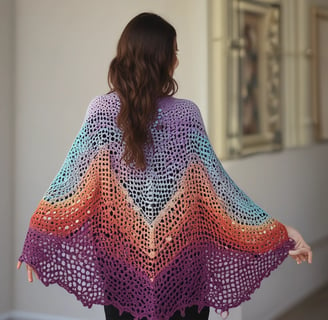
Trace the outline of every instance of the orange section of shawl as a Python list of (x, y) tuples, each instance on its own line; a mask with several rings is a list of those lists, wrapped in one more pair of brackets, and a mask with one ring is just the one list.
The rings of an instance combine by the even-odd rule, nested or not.
[[(203, 164), (190, 164), (184, 175), (177, 191), (152, 224), (148, 223), (143, 217), (140, 211), (126, 191), (119, 183), (113, 171), (108, 169), (106, 177), (99, 168), (100, 162), (109, 169), (109, 152), (103, 149), (92, 162), (80, 183), (74, 196), (53, 204), (43, 199), (32, 217), (30, 226), (44, 232), (64, 237), (68, 236), (80, 228), (88, 220), (93, 218), (97, 212), (96, 208), (100, 198), (102, 203), (108, 208), (107, 212), (97, 213), (102, 215), (102, 221), (104, 228), (99, 234), (99, 238), (103, 241), (103, 249), (111, 251), (114, 245), (118, 256), (141, 268), (146, 262), (153, 263), (155, 259), (159, 267), (171, 260), (184, 248), (198, 239), (204, 242), (214, 243), (226, 249), (256, 253), (263, 253), (275, 248), (288, 239), (287, 232), (284, 226), (276, 220), (271, 218), (259, 226), (240, 224), (226, 212), (224, 202), (218, 198), (205, 170)], [(109, 181), (110, 185), (106, 188), (106, 183), (100, 188), (98, 180), (94, 178), (100, 172), (100, 180), (104, 182)], [(110, 227), (110, 235), (104, 236), (108, 231)], [(125, 252), (127, 247), (131, 248), (128, 253)]]
[(97, 177), (97, 165), (98, 160), (97, 156), (91, 163), (86, 173), (78, 184), (76, 193), (72, 196), (58, 202), (54, 201), (53, 203), (43, 199), (41, 200), (30, 221), (30, 227), (49, 234), (59, 236), (65, 237), (81, 228), (84, 223), (92, 216), (95, 214), (94, 209), (100, 197), (100, 192)]

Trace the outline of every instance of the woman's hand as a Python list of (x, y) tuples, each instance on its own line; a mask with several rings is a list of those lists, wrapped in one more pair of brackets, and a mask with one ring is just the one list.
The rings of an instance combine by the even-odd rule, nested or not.
[[(34, 274), (38, 280), (39, 278), (39, 277), (37, 273), (36, 272), (33, 267), (27, 264), (26, 265), (28, 281), (31, 282), (33, 282), (33, 272)], [(22, 264), (21, 260), (20, 262), (19, 260), (17, 264), (17, 269), (21, 269), (20, 268)]]
[(299, 232), (295, 229), (289, 226), (286, 226), (287, 232), (288, 232), (288, 236), (294, 240), (295, 240), (296, 244), (295, 249), (289, 251), (289, 255), (299, 264), (305, 261), (309, 262), (307, 263), (312, 263), (312, 251), (310, 247), (305, 241)]

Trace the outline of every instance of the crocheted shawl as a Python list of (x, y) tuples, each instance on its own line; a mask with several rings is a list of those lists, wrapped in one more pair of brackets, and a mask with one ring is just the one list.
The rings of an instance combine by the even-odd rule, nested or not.
[(192, 101), (166, 97), (159, 100), (157, 118), (150, 128), (154, 146), (145, 148), (147, 168), (143, 171), (125, 163), (121, 158), (123, 153), (122, 134), (115, 123), (120, 106), (119, 99), (115, 92), (92, 99), (81, 127), (62, 166), (42, 198), (31, 219), (20, 260), (32, 265), (45, 285), (56, 283), (75, 295), (84, 305), (90, 307), (94, 304), (113, 305), (122, 312), (127, 311), (137, 319), (168, 320), (178, 309), (183, 314), (186, 307), (193, 305), (214, 307), (218, 313), (227, 311), (248, 299), (264, 278), (286, 258), (294, 243), (288, 236), (285, 226), (257, 206), (230, 178), (216, 156), (207, 136), (199, 109)]

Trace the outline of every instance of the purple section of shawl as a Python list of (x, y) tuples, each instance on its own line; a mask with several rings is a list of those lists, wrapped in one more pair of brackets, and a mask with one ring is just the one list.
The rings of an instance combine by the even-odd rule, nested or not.
[[(90, 307), (94, 304), (106, 305), (111, 304), (117, 307), (121, 312), (126, 311), (131, 313), (138, 319), (145, 317), (155, 320), (166, 320), (179, 309), (183, 314), (185, 307), (197, 304), (200, 311), (205, 305), (224, 311), (237, 306), (243, 302), (250, 299), (250, 295), (260, 286), (261, 281), (280, 265), (287, 256), (290, 249), (295, 245), (291, 238), (276, 249), (263, 254), (253, 254), (222, 249), (218, 249), (217, 245), (207, 243), (189, 246), (185, 248), (151, 281), (144, 272), (136, 270), (130, 265), (121, 260), (95, 250), (96, 246), (86, 240), (91, 238), (89, 226), (86, 224), (76, 233), (68, 238), (50, 236), (30, 228), (23, 252), (19, 260), (31, 264), (40, 276), (41, 281), (47, 286), (55, 282), (74, 295), (86, 306)], [(32, 252), (27, 244), (38, 242), (39, 247), (33, 246)]]

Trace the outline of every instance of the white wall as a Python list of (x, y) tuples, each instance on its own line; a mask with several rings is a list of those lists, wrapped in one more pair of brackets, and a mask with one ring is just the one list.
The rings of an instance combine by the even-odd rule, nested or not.
[[(5, 125), (15, 123), (15, 221), (15, 261), (20, 253), (30, 217), (47, 187), (57, 172), (81, 124), (87, 106), (91, 98), (107, 91), (106, 77), (108, 65), (114, 54), (117, 40), (123, 27), (130, 18), (141, 11), (154, 11), (164, 16), (177, 27), (180, 65), (177, 71), (177, 78), (180, 84), (179, 95), (195, 101), (200, 107), (206, 123), (208, 123), (207, 77), (206, 2), (195, 0), (125, 0), (121, 1), (107, 0), (16, 0), (16, 51), (15, 122), (8, 121)], [(256, 202), (283, 222), (288, 223), (299, 229), (310, 242), (314, 243), (314, 262), (312, 266), (298, 266), (289, 260), (270, 278), (264, 281), (262, 288), (257, 291), (253, 300), (244, 304), (242, 308), (243, 319), (269, 319), (269, 315), (280, 311), (327, 280), (327, 275), (322, 268), (327, 265), (327, 243), (319, 240), (328, 236), (325, 229), (327, 205), (324, 201), (328, 173), (327, 169), (328, 145), (307, 148), (251, 157), (241, 160), (226, 162), (225, 166), (235, 180)], [(44, 287), (37, 282), (30, 284), (26, 281), (25, 271), (15, 273), (15, 291), (14, 309), (26, 312), (66, 316), (81, 319), (103, 319), (103, 311), (100, 306), (90, 310), (85, 308), (70, 295), (56, 286)], [(9, 231), (0, 223), (0, 240), (8, 238)], [(4, 249), (5, 255), (11, 251), (8, 242)], [(0, 144), (9, 150), (10, 146), (1, 140)], [(6, 8), (11, 8), (7, 0)], [(10, 159), (5, 162), (10, 167)], [(7, 70), (6, 75), (12, 74)]]
[(13, 210), (12, 206), (13, 202), (12, 174), (13, 150), (13, 122), (13, 56), (14, 52), (13, 41), (13, 29), (14, 25), (13, 4), (10, 0), (0, 0), (0, 165), (0, 260), (0, 314), (10, 310), (12, 306), (12, 273), (13, 269), (12, 260), (12, 252), (14, 248), (12, 244), (13, 239), (12, 234)]

